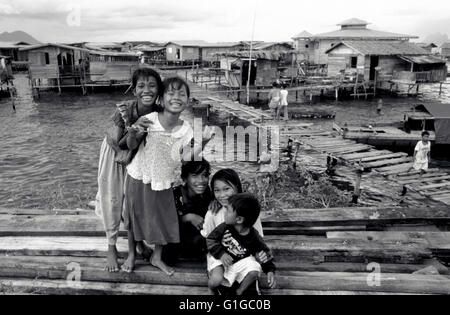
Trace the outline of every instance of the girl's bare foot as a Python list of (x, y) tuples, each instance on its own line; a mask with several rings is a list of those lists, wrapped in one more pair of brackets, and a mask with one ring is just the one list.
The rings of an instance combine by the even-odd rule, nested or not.
[(110, 245), (108, 246), (107, 259), (107, 263), (105, 267), (105, 270), (109, 272), (114, 273), (119, 271), (118, 257), (117, 249), (115, 245)]
[(154, 256), (153, 254), (150, 260), (150, 264), (166, 273), (168, 276), (172, 276), (174, 273), (175, 272), (174, 269), (168, 266), (159, 258), (159, 259), (155, 257)]
[(122, 271), (129, 273), (133, 272), (135, 268), (135, 256), (130, 254), (124, 263), (121, 267)]

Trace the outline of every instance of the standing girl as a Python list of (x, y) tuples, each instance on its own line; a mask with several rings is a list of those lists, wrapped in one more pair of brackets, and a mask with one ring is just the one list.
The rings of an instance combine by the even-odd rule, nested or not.
[[(172, 275), (174, 270), (163, 262), (161, 258), (163, 245), (179, 243), (179, 225), (172, 187), (175, 181), (180, 178), (181, 160), (189, 160), (191, 156), (191, 141), (193, 137), (193, 130), (189, 123), (180, 119), (181, 113), (188, 107), (190, 92), (187, 83), (181, 78), (175, 77), (167, 79), (163, 82), (164, 94), (162, 103), (164, 110), (159, 113), (154, 112), (146, 116), (151, 122), (146, 139), (140, 146), (135, 158), (127, 168), (127, 175), (125, 187), (124, 222), (128, 231), (129, 255), (122, 267), (125, 272), (132, 272), (135, 266), (135, 241), (143, 241), (156, 246), (149, 263), (162, 270), (168, 275)], [(136, 125), (131, 129), (138, 129)]]
[[(126, 170), (126, 166), (132, 159), (136, 153), (134, 145), (143, 139), (144, 134), (130, 131), (129, 126), (134, 125), (143, 130), (148, 128), (150, 121), (143, 116), (158, 110), (157, 100), (162, 92), (162, 83), (161, 78), (157, 72), (147, 67), (140, 67), (133, 73), (132, 84), (135, 100), (118, 104), (113, 117), (114, 126), (108, 133), (102, 144), (99, 161), (98, 180), (98, 192), (96, 198), (96, 214), (102, 218), (108, 241), (108, 249), (106, 271), (115, 272), (119, 271), (116, 245), (123, 207), (124, 181)], [(132, 143), (133, 147), (128, 146)]]
[[(203, 237), (207, 238), (209, 235), (216, 227), (225, 222), (225, 218), (227, 211), (227, 207), (229, 203), (228, 199), (232, 196), (243, 192), (240, 179), (237, 173), (231, 169), (223, 169), (215, 173), (211, 181), (211, 190), (214, 196), (214, 199), (211, 203), (208, 211), (205, 217), (204, 222), (203, 229), (201, 233)], [(218, 287), (214, 284), (221, 283), (224, 278), (224, 269), (222, 261), (215, 258), (208, 253), (207, 258), (207, 268), (209, 275), (209, 279), (210, 287)], [(263, 237), (263, 231), (260, 218), (259, 216), (253, 227), (257, 230), (261, 237)], [(263, 252), (258, 255), (261, 262), (266, 262), (268, 259), (267, 255)]]

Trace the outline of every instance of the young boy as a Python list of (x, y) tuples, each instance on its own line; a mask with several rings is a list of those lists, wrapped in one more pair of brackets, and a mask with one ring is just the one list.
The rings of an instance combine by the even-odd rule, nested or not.
[(431, 150), (430, 135), (428, 131), (424, 131), (423, 133), (422, 131), (422, 140), (418, 142), (415, 148), (414, 157), (414, 162), (413, 167), (416, 171), (420, 171), (423, 175), (428, 169), (429, 162), (431, 158), (430, 154)]
[[(211, 255), (218, 259), (223, 263), (224, 269), (223, 277), (210, 278), (209, 283), (209, 287), (214, 292), (221, 284), (231, 287), (236, 280), (240, 284), (236, 292), (237, 295), (241, 295), (252, 285), (256, 282), (262, 269), (267, 274), (269, 287), (273, 288), (275, 285), (274, 273), (276, 269), (269, 249), (260, 235), (253, 227), (260, 213), (260, 206), (258, 201), (253, 195), (246, 193), (240, 193), (229, 198), (229, 203), (224, 223), (220, 225), (210, 233), (206, 240), (208, 249)], [(260, 265), (257, 261), (254, 256), (263, 250), (270, 258), (267, 262)]]
[(286, 122), (288, 119), (288, 92), (286, 88), (286, 85), (283, 84), (281, 88), (280, 95), (280, 105), (278, 109), (277, 116), (277, 120), (280, 119), (281, 113), (282, 111), (283, 113), (283, 118)]
[(213, 199), (212, 194), (208, 186), (211, 168), (208, 161), (203, 159), (200, 161), (189, 161), (183, 164), (181, 170), (181, 177), (184, 184), (174, 188), (175, 205), (179, 216), (180, 240), (180, 244), (170, 244), (165, 246), (164, 253), (164, 260), (169, 265), (174, 265), (179, 255), (187, 256), (194, 258), (204, 258), (206, 254), (206, 242), (204, 237), (199, 233), (202, 228), (205, 216), (208, 210), (209, 205)]

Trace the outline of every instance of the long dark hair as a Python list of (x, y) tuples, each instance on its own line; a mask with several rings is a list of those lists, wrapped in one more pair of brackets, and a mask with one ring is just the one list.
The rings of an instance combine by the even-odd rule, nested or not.
[[(214, 194), (214, 190), (215, 182), (219, 180), (224, 182), (230, 185), (231, 186), (235, 187), (237, 193), (243, 193), (242, 184), (238, 174), (232, 169), (222, 169), (215, 173), (213, 176), (210, 184), (212, 193)], [(209, 209), (210, 210), (215, 214), (216, 213), (220, 210), (221, 206), (214, 195), (214, 199), (211, 203)]]

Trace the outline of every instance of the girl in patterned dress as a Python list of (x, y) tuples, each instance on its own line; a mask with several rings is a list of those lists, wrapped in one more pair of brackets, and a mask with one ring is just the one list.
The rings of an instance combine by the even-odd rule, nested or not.
[(135, 158), (127, 168), (127, 176), (125, 186), (124, 221), (128, 232), (129, 252), (128, 257), (122, 267), (125, 272), (132, 272), (135, 267), (135, 241), (144, 241), (155, 246), (150, 262), (154, 266), (160, 269), (168, 275), (172, 275), (175, 271), (161, 260), (162, 249), (164, 245), (179, 243), (179, 225), (173, 192), (174, 183), (180, 180), (182, 160), (190, 160), (192, 156), (191, 144), (193, 137), (193, 130), (190, 124), (180, 118), (181, 113), (188, 107), (190, 94), (189, 87), (185, 81), (178, 77), (166, 79), (163, 83), (164, 92), (162, 105), (164, 109), (160, 114), (155, 112), (145, 116), (151, 121), (146, 139), (140, 146)]

